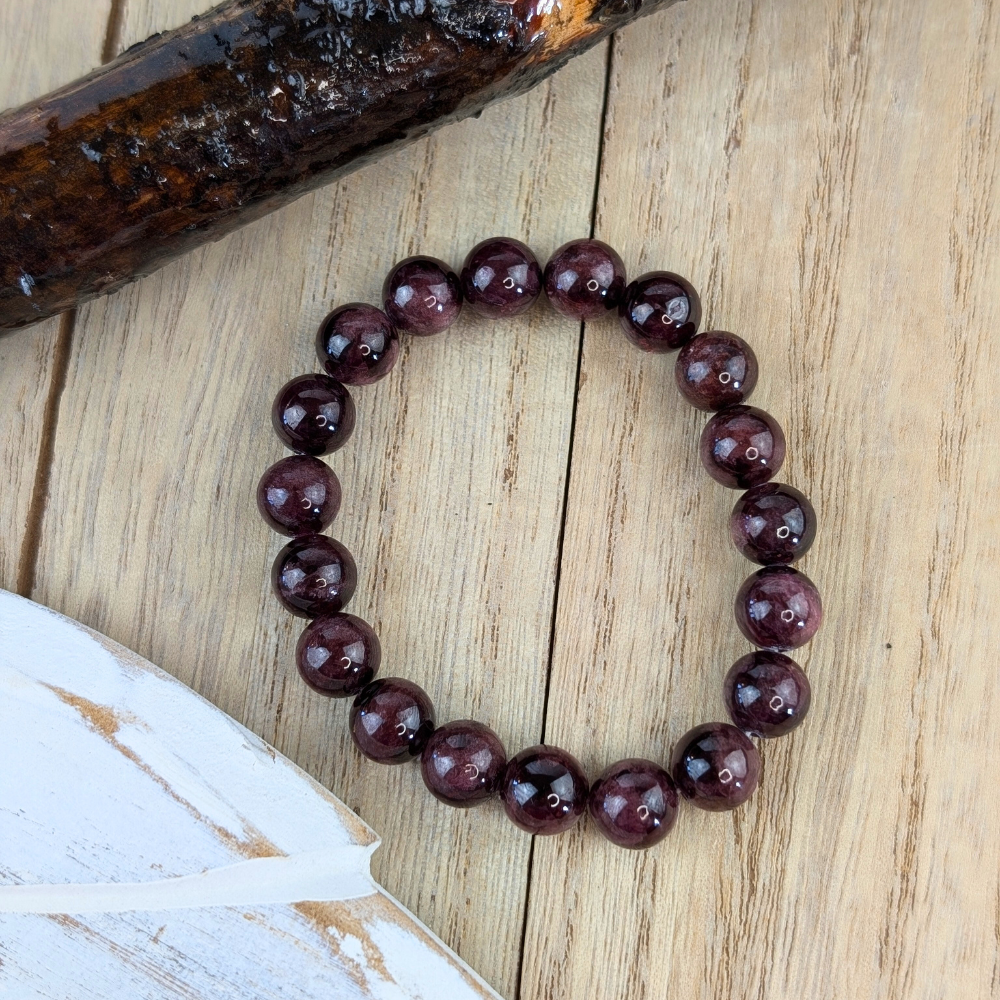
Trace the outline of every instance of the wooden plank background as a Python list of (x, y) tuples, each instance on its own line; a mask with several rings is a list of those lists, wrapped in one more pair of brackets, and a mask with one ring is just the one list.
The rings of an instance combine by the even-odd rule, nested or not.
[[(383, 834), (375, 875), (507, 997), (523, 999), (1000, 997), (1000, 722), (998, 718), (1000, 427), (995, 399), (1000, 357), (1000, 4), (993, 0), (691, 0), (626, 30), (528, 95), (446, 130), (66, 318), (0, 339), (1, 445), (7, 488), (0, 514), (0, 582), (85, 622), (173, 672), (301, 764)], [(645, 855), (616, 850), (585, 825), (560, 838), (531, 840), (508, 825), (499, 807), (460, 814), (429, 799), (414, 767), (383, 769), (359, 760), (346, 735), (346, 705), (314, 698), (296, 678), (291, 655), (300, 627), (268, 596), (267, 569), (280, 542), (257, 518), (251, 494), (260, 471), (282, 453), (268, 428), (269, 401), (285, 377), (314, 367), (312, 331), (332, 303), (374, 297), (391, 261), (419, 249), (458, 262), (474, 241), (496, 232), (522, 236), (542, 255), (591, 229), (620, 249), (631, 274), (662, 265), (691, 276), (705, 302), (706, 326), (734, 330), (754, 343), (763, 373), (754, 401), (779, 417), (790, 442), (783, 478), (808, 491), (821, 517), (821, 534), (803, 566), (824, 592), (827, 624), (800, 659), (815, 685), (811, 719), (790, 738), (765, 745), (763, 785), (747, 807), (723, 816), (686, 809), (669, 840)], [(640, 357), (609, 322), (577, 328), (539, 307), (527, 321), (489, 324), (468, 315), (444, 337), (407, 342), (392, 378), (358, 392), (359, 431), (332, 460), (347, 493), (335, 531), (357, 556), (362, 578), (352, 609), (373, 622), (383, 638), (386, 675), (405, 674), (428, 688), (442, 719), (474, 716), (494, 726), (512, 750), (544, 738), (576, 753), (592, 774), (624, 754), (662, 758), (689, 725), (721, 716), (720, 679), (746, 647), (731, 619), (732, 594), (751, 568), (729, 545), (724, 526), (734, 496), (705, 477), (695, 455), (702, 418), (673, 389), (671, 357)], [(15, 104), (65, 81), (139, 39), (197, 14), (205, 0), (7, 0), (0, 8), (0, 103)]]

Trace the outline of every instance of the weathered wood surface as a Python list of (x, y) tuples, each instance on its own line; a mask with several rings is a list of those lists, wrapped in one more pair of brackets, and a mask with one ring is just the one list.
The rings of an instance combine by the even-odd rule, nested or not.
[(323, 787), (183, 684), (108, 639), (25, 599), (0, 590), (0, 724), (5, 735), (0, 784), (0, 994), (20, 999), (174, 997), (196, 1000), (337, 997), (419, 1000), (438, 993), (473, 1000), (497, 1000), (497, 996), (405, 910), (379, 890), (367, 870), (377, 836)]
[[(1000, 181), (997, 156), (1000, 5), (986, 0), (917, 0), (902, 7), (871, 0), (694, 0), (615, 37), (603, 147), (604, 49), (572, 64), (537, 91), (442, 132), (80, 313), (54, 425), (49, 490), (35, 563), (20, 561), (20, 525), (4, 523), (5, 583), (34, 579), (33, 596), (95, 627), (178, 675), (320, 779), (384, 836), (374, 874), (508, 998), (920, 998), (999, 997), (1000, 798), (990, 765), (1000, 752), (996, 678), (1000, 464), (993, 383), (1000, 357)], [(812, 717), (792, 738), (766, 747), (761, 793), (734, 817), (684, 812), (668, 843), (644, 856), (615, 851), (588, 828), (531, 846), (494, 809), (459, 815), (427, 799), (414, 768), (381, 769), (358, 762), (345, 738), (346, 706), (319, 702), (299, 685), (289, 659), (298, 627), (266, 596), (266, 566), (280, 543), (258, 523), (250, 495), (259, 471), (279, 455), (265, 412), (280, 380), (312, 365), (312, 329), (331, 302), (373, 297), (391, 259), (419, 249), (455, 260), (491, 231), (523, 236), (542, 253), (587, 230), (600, 152), (597, 233), (619, 247), (632, 274), (660, 264), (688, 274), (702, 291), (707, 323), (748, 337), (763, 362), (757, 400), (783, 421), (790, 443), (786, 478), (811, 494), (823, 524), (804, 568), (824, 590), (827, 624), (801, 660), (815, 683)], [(662, 757), (687, 725), (720, 714), (720, 678), (744, 647), (731, 620), (731, 596), (750, 567), (729, 548), (724, 524), (733, 495), (706, 480), (694, 456), (701, 419), (676, 398), (669, 359), (638, 357), (608, 324), (586, 329), (574, 425), (579, 331), (539, 310), (527, 321), (491, 326), (469, 317), (443, 338), (411, 343), (391, 379), (359, 394), (360, 432), (333, 462), (347, 489), (338, 529), (364, 573), (354, 608), (375, 622), (386, 646), (386, 669), (424, 684), (444, 717), (474, 716), (494, 725), (511, 748), (545, 737), (577, 753), (592, 772), (624, 753)], [(198, 6), (127, 0), (121, 44), (183, 20)], [(28, 462), (40, 446), (11, 407), (2, 426), (3, 453)], [(571, 473), (556, 606), (558, 539), (568, 467)], [(90, 10), (62, 0), (63, 17), (86, 21)], [(0, 14), (4, 28), (25, 1), (13, 0)], [(39, 359), (34, 394), (49, 375)]]

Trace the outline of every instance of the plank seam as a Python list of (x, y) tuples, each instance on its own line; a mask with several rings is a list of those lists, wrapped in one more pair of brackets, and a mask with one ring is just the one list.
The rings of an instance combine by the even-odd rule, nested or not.
[(38, 553), (53, 461), (58, 414), (62, 395), (66, 384), (77, 310), (71, 310), (61, 315), (53, 356), (52, 374), (42, 417), (42, 428), (34, 481), (18, 561), (16, 592), (23, 597), (31, 597), (35, 582)]
[(125, 15), (126, 0), (111, 0), (107, 26), (101, 57), (102, 64), (108, 63), (117, 57), (121, 44)]
[[(35, 586), (38, 551), (51, 476), (59, 409), (62, 395), (66, 385), (77, 311), (72, 309), (59, 317), (59, 328), (53, 355), (53, 366), (49, 390), (43, 412), (41, 437), (35, 475), (17, 567), (16, 593), (30, 599)], [(106, 30), (101, 53), (101, 63), (106, 64), (117, 56), (122, 37), (126, 0), (111, 0)]]
[[(557, 618), (570, 491), (570, 486), (581, 380), (584, 338), (586, 323), (581, 321), (577, 347), (577, 365), (567, 453), (567, 461), (555, 566), (555, 580), (545, 685), (543, 700), (541, 743), (545, 742), (556, 636)], [(608, 39), (604, 73), (603, 99), (600, 117), (598, 150), (596, 159), (589, 229), (590, 239), (595, 236), (598, 203), (605, 142), (615, 37), (614, 33)], [(527, 865), (525, 897), (522, 924), (521, 944), (515, 983), (515, 1000), (521, 1000), (525, 951), (531, 901), (534, 856), (537, 837), (532, 836)]]

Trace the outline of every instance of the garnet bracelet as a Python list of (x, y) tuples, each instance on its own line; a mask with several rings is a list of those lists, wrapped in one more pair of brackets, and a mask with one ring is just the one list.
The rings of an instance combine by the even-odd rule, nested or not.
[[(508, 816), (518, 827), (534, 834), (555, 834), (573, 826), (587, 809), (605, 837), (626, 848), (646, 848), (662, 839), (675, 823), (679, 794), (706, 810), (726, 810), (745, 802), (757, 785), (761, 760), (748, 735), (767, 738), (783, 735), (801, 723), (809, 707), (810, 686), (801, 668), (783, 652), (807, 643), (819, 627), (823, 610), (816, 586), (790, 565), (807, 551), (815, 536), (817, 518), (808, 499), (791, 486), (769, 482), (784, 462), (785, 442), (781, 428), (767, 412), (744, 404), (758, 381), (757, 359), (747, 342), (728, 332), (697, 333), (702, 311), (697, 293), (684, 278), (669, 272), (651, 272), (626, 285), (625, 267), (615, 250), (594, 239), (574, 240), (558, 249), (543, 271), (528, 246), (509, 238), (493, 238), (475, 246), (458, 275), (440, 260), (417, 255), (394, 266), (383, 285), (383, 310), (359, 302), (341, 306), (324, 319), (317, 334), (317, 352), (327, 373), (296, 376), (276, 394), (272, 422), (280, 440), (295, 453), (267, 469), (257, 489), (258, 508), (271, 528), (292, 538), (273, 562), (272, 583), (279, 600), (292, 614), (313, 619), (297, 643), (298, 671), (314, 690), (332, 697), (354, 697), (349, 724), (355, 745), (369, 759), (389, 765), (420, 757), (423, 780), (436, 799), (467, 808), (500, 793)], [(511, 317), (530, 308), (543, 290), (552, 306), (565, 316), (586, 321), (616, 310), (626, 337), (643, 351), (679, 351), (674, 374), (681, 394), (695, 407), (713, 413), (701, 436), (700, 457), (710, 476), (724, 486), (746, 490), (733, 509), (729, 526), (736, 548), (762, 567), (741, 585), (735, 600), (736, 624), (757, 650), (736, 661), (724, 680), (724, 701), (734, 724), (708, 722), (685, 733), (673, 750), (669, 771), (652, 761), (634, 758), (614, 763), (590, 786), (579, 762), (563, 749), (547, 745), (532, 746), (508, 760), (498, 735), (480, 722), (455, 720), (436, 729), (433, 705), (421, 687), (403, 678), (376, 678), (382, 657), (378, 637), (366, 622), (342, 611), (354, 593), (358, 574), (352, 555), (340, 542), (321, 534), (339, 512), (342, 487), (333, 471), (316, 457), (342, 448), (355, 426), (355, 405), (346, 385), (370, 385), (389, 373), (399, 353), (399, 331), (422, 337), (442, 332), (456, 321), (464, 303), (486, 318)]]

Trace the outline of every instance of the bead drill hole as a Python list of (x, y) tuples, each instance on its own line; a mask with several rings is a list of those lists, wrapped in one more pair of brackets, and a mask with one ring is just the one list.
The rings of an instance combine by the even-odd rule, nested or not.
[(648, 820), (650, 813), (648, 807), (645, 805), (640, 805), (637, 809), (637, 814), (642, 821)]
[(728, 768), (724, 768), (719, 771), (719, 781), (724, 784), (728, 784), (732, 782), (733, 778), (732, 771)]
[(783, 707), (784, 703), (783, 699), (780, 696), (776, 695), (769, 701), (769, 707), (774, 711), (779, 711)]
[(547, 797), (547, 801), (550, 807), (554, 809), (558, 807), (561, 801), (559, 796), (554, 793), (550, 793)]
[(472, 779), (477, 779), (480, 775), (480, 770), (475, 764), (467, 764), (464, 769), (465, 773)]
[(311, 501), (307, 498), (302, 498), (301, 505), (304, 510), (308, 510), (312, 505)]
[(366, 357), (371, 355), (372, 351), (370, 346), (366, 344), (359, 345), (359, 351), (362, 355)]
[(587, 283), (587, 289), (592, 292), (594, 292), (598, 290), (600, 286), (598, 282), (594, 279), (590, 279)]
[(396, 734), (402, 737), (406, 735), (407, 728), (405, 723), (398, 723), (395, 728)]
[(782, 526), (777, 529), (776, 534), (778, 538), (783, 539), (788, 538), (791, 532), (788, 526)]
[(322, 428), (327, 426), (328, 422), (327, 418), (324, 414), (319, 414), (316, 418), (316, 423)]
[(508, 277), (503, 280), (503, 285), (507, 290), (513, 289), (515, 285), (515, 281), (512, 277)]
[(795, 615), (792, 610), (786, 610), (781, 612), (781, 620), (787, 623), (791, 622), (794, 619)]
[(730, 383), (732, 380), (732, 375), (728, 372), (721, 372), (718, 377), (719, 382), (725, 385)]
[(755, 447), (749, 447), (746, 452), (746, 458), (751, 461), (755, 461), (760, 455), (759, 450)]

